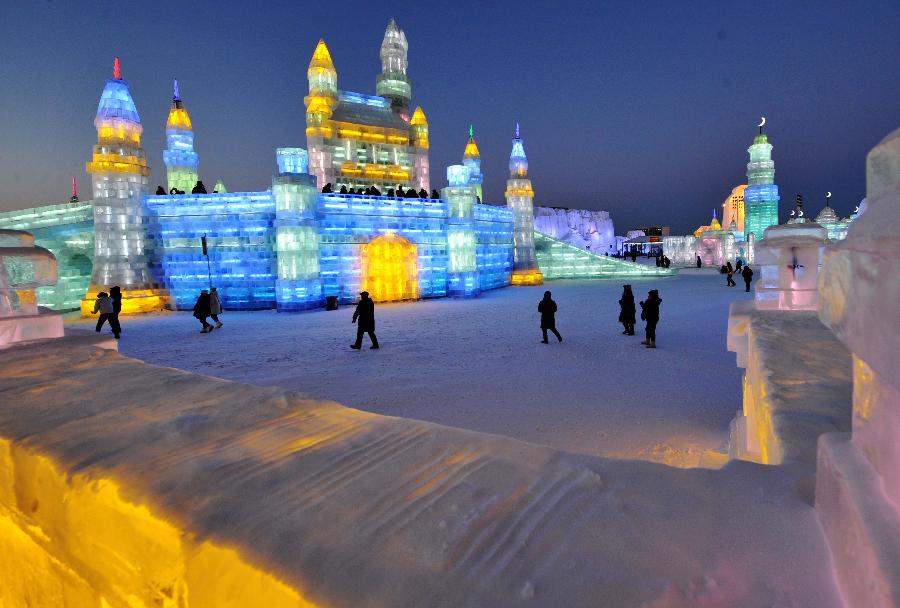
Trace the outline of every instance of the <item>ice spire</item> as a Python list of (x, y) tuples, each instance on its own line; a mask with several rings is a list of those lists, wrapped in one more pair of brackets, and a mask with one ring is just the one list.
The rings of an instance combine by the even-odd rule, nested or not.
[(469, 168), (470, 172), (470, 177), (469, 182), (475, 189), (478, 202), (482, 201), (483, 193), (482, 189), (483, 185), (484, 177), (481, 171), (481, 165), (480, 152), (474, 139), (474, 128), (470, 123), (469, 130), (469, 137), (464, 152), (463, 165)]
[(511, 177), (524, 177), (527, 175), (528, 163), (524, 148), (524, 145), (520, 135), (520, 129), (518, 121), (516, 125), (515, 137), (512, 143), (512, 149), (509, 161), (509, 168)]
[(474, 130), (472, 125), (470, 125), (469, 130), (469, 138), (466, 146), (464, 152), (464, 158), (480, 158), (480, 152), (474, 139)]
[(168, 187), (171, 192), (173, 188), (177, 191), (190, 192), (198, 180), (198, 172), (199, 158), (193, 147), (194, 137), (191, 119), (181, 99), (179, 82), (174, 78), (173, 83), (173, 96), (172, 103), (166, 124), (167, 149), (163, 153), (164, 162), (167, 168), (167, 177)]
[(389, 100), (394, 108), (402, 111), (408, 108), (411, 97), (411, 83), (406, 74), (408, 65), (408, 44), (405, 34), (392, 18), (387, 26), (380, 49), (380, 54), (382, 69), (376, 80), (376, 93)]
[(180, 102), (181, 100), (179, 85), (177, 78), (173, 79), (173, 101)]
[(113, 72), (114, 80), (122, 80), (121, 74), (120, 61), (119, 57), (116, 55), (114, 62), (114, 70)]
[(71, 193), (70, 202), (73, 203), (79, 202), (79, 200), (77, 192), (77, 188), (76, 177), (72, 175), (71, 189)]

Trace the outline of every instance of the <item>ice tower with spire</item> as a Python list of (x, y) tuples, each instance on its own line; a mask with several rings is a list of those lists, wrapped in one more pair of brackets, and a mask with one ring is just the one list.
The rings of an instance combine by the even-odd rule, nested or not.
[(528, 163), (517, 122), (509, 163), (510, 175), (505, 193), (507, 205), (513, 212), (514, 235), (513, 269), (511, 279), (512, 285), (542, 285), (543, 277), (538, 265), (535, 251), (534, 236), (533, 202), (534, 194), (531, 183), (527, 177)]
[(474, 130), (472, 125), (469, 126), (469, 138), (464, 151), (463, 165), (470, 169), (469, 182), (475, 189), (479, 202), (483, 201), (483, 195), (482, 188), (484, 177), (481, 171), (481, 165), (480, 152), (474, 138)]
[(748, 149), (750, 160), (747, 166), (748, 185), (744, 192), (745, 213), (744, 230), (745, 237), (752, 242), (762, 239), (766, 228), (778, 224), (778, 206), (779, 198), (778, 187), (774, 182), (774, 164), (771, 153), (773, 146), (769, 143), (766, 135), (763, 131), (764, 119), (759, 128), (759, 133), (754, 139), (753, 143)]
[(408, 44), (405, 34), (398, 26), (393, 17), (387, 26), (380, 49), (380, 57), (383, 71), (376, 77), (376, 94), (387, 99), (393, 107), (405, 112), (408, 108), (411, 98), (411, 81), (407, 75), (408, 59)]
[(98, 134), (98, 142), (93, 148), (93, 159), (86, 164), (86, 171), (92, 176), (95, 246), (92, 274), (87, 294), (81, 303), (82, 316), (91, 314), (97, 294), (117, 285), (123, 292), (122, 314), (163, 309), (168, 297), (151, 279), (146, 251), (141, 197), (148, 192), (150, 171), (141, 145), (142, 125), (127, 82), (122, 78), (119, 57), (115, 58), (113, 78), (107, 81), (102, 93), (94, 123)]
[(199, 160), (193, 146), (194, 136), (191, 120), (181, 98), (178, 81), (174, 79), (172, 104), (166, 124), (167, 149), (163, 153), (163, 157), (167, 170), (167, 180), (169, 192), (173, 189), (189, 193), (195, 185), (198, 179), (198, 170)]

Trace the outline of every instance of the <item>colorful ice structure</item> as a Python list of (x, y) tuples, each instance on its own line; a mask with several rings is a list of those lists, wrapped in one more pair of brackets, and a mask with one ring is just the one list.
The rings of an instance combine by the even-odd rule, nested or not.
[(315, 176), (320, 188), (329, 183), (337, 190), (342, 186), (355, 189), (374, 185), (383, 193), (398, 186), (430, 190), (428, 155), (428, 130), (426, 117), (419, 107), (409, 116), (410, 80), (406, 75), (408, 46), (405, 35), (392, 19), (386, 30), (381, 49), (382, 73), (378, 76), (376, 89), (378, 96), (337, 90), (337, 73), (326, 45), (321, 39), (314, 52), (308, 69), (309, 95), (305, 98), (307, 127), (306, 131), (310, 162), (310, 173)]
[(762, 241), (756, 244), (755, 263), (759, 270), (755, 288), (756, 308), (787, 310), (815, 310), (817, 305), (817, 277), (827, 230), (812, 222), (806, 222), (768, 227)]
[(757, 241), (763, 237), (766, 228), (778, 224), (778, 205), (779, 197), (778, 188), (774, 181), (774, 165), (771, 154), (773, 146), (769, 143), (767, 137), (763, 132), (764, 119), (759, 128), (759, 134), (754, 138), (754, 142), (748, 149), (750, 160), (747, 166), (748, 185), (744, 192), (745, 213), (744, 230), (745, 237), (753, 233)]
[(198, 172), (199, 158), (193, 147), (194, 136), (191, 120), (181, 98), (178, 81), (174, 80), (172, 104), (166, 124), (167, 149), (163, 153), (163, 157), (167, 170), (168, 191), (174, 190), (190, 193), (198, 180)]
[(825, 205), (819, 214), (814, 218), (816, 223), (827, 229), (829, 240), (834, 241), (841, 240), (846, 237), (849, 226), (852, 221), (852, 218), (841, 219), (835, 211), (830, 205), (831, 192), (827, 192)]
[(540, 233), (535, 233), (534, 238), (536, 256), (543, 278), (547, 280), (560, 279), (577, 279), (632, 278), (659, 276), (673, 276), (677, 270), (629, 262), (604, 255), (595, 254)]
[(464, 151), (462, 164), (470, 170), (469, 182), (475, 189), (475, 193), (479, 202), (483, 202), (483, 192), (482, 187), (484, 179), (481, 169), (481, 161), (480, 152), (474, 138), (474, 128), (470, 124), (469, 131), (469, 138)]
[(455, 296), (469, 297), (479, 294), (480, 288), (476, 255), (476, 237), (474, 211), (477, 199), (477, 185), (472, 182), (471, 166), (453, 165), (447, 168), (448, 187), (442, 189), (442, 198), (447, 201), (449, 214), (447, 235), (449, 260), (448, 267), (448, 295)]
[(745, 231), (745, 191), (748, 185), (740, 185), (733, 188), (730, 194), (725, 200), (722, 205), (723, 211), (723, 220), (726, 229), (734, 232), (736, 240), (743, 240)]
[(662, 243), (663, 252), (671, 261), (674, 266), (695, 266), (697, 254), (697, 237), (690, 235), (685, 236), (662, 236)]
[(98, 293), (117, 285), (123, 290), (122, 314), (161, 310), (166, 304), (169, 296), (152, 281), (145, 251), (145, 231), (141, 199), (148, 191), (150, 171), (141, 144), (142, 125), (127, 83), (122, 79), (118, 58), (115, 59), (114, 78), (107, 81), (101, 96), (95, 121), (98, 134), (98, 144), (93, 147), (93, 160), (86, 165), (87, 172), (93, 177), (95, 248), (91, 283), (81, 305), (82, 316), (90, 316)]
[(54, 312), (38, 310), (36, 288), (52, 285), (57, 281), (57, 262), (51, 251), (34, 245), (34, 236), (25, 231), (0, 229), (0, 349), (15, 343), (40, 339), (61, 337), (63, 333), (62, 317)]
[(533, 205), (534, 192), (530, 181), (527, 177), (528, 164), (518, 124), (517, 123), (509, 163), (510, 176), (505, 194), (508, 207), (514, 211), (514, 239), (515, 243), (511, 281), (513, 285), (540, 285), (544, 280), (535, 255), (534, 238)]
[(613, 222), (608, 211), (563, 208), (559, 207), (534, 207), (534, 227), (535, 231), (595, 253), (614, 253), (618, 252)]

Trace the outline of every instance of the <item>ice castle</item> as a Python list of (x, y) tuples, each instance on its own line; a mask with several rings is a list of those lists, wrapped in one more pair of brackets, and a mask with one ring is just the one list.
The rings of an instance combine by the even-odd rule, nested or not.
[(354, 301), (363, 289), (379, 302), (450, 296), (473, 297), (483, 291), (513, 285), (540, 284), (544, 278), (595, 278), (671, 274), (665, 270), (599, 256), (533, 231), (533, 188), (527, 176), (528, 163), (518, 125), (513, 139), (505, 206), (483, 204), (481, 159), (471, 126), (461, 164), (447, 167), (447, 184), (438, 195), (431, 190), (428, 121), (420, 106), (410, 112), (411, 81), (407, 74), (407, 38), (392, 19), (380, 49), (382, 70), (376, 79), (376, 96), (337, 89), (337, 71), (324, 40), (317, 43), (307, 70), (309, 89), (305, 99), (307, 148), (280, 148), (275, 151), (277, 170), (268, 189), (256, 192), (227, 192), (220, 179), (212, 193), (190, 193), (198, 180), (199, 158), (194, 148), (194, 128), (177, 80), (165, 128), (167, 148), (163, 153), (168, 188), (150, 194), (150, 169), (141, 142), (143, 126), (117, 57), (112, 78), (104, 86), (94, 123), (98, 138), (86, 170), (92, 176), (93, 200), (0, 213), (0, 228), (32, 231), (38, 244), (52, 251), (59, 261), (60, 283), (37, 291), (42, 305), (59, 310), (80, 309), (88, 315), (98, 293), (118, 284), (123, 290), (123, 313), (192, 308), (200, 289), (217, 286), (225, 309), (295, 311), (323, 307), (329, 298), (346, 303)]

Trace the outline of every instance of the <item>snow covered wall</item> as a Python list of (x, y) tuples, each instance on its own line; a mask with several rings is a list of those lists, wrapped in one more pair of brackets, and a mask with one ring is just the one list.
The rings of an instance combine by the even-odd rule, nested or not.
[(595, 253), (602, 254), (608, 251), (612, 253), (615, 249), (615, 239), (613, 222), (608, 211), (601, 211), (547, 207), (534, 207), (534, 227), (537, 231), (580, 248), (589, 250)]

